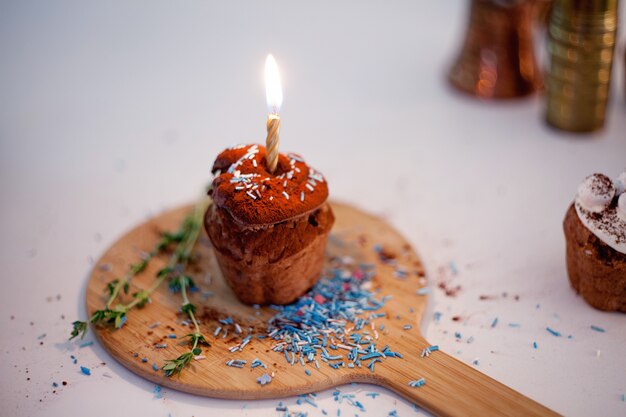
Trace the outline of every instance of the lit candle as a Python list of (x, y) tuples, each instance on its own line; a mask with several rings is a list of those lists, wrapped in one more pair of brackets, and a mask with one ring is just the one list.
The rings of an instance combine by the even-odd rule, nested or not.
[(277, 65), (273, 56), (269, 54), (266, 59), (265, 68), (266, 97), (269, 115), (267, 121), (266, 154), (266, 161), (270, 173), (274, 172), (277, 166), (278, 158), (280, 119), (279, 113), (283, 98), (279, 73)]

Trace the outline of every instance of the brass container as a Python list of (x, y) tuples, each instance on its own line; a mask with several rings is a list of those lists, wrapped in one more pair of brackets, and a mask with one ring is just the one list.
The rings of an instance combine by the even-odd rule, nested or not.
[(461, 51), (449, 73), (449, 80), (453, 86), (463, 92), (483, 98), (514, 98), (532, 93), (542, 86), (541, 74), (537, 66), (533, 46), (533, 22), (536, 18), (535, 0), (471, 0), (469, 21), (465, 40)]
[(577, 132), (589, 132), (602, 128), (605, 121), (606, 107), (609, 96), (612, 64), (616, 39), (617, 21), (617, 0), (556, 0), (553, 5), (548, 32), (548, 46), (550, 60), (546, 82), (546, 119), (549, 124), (560, 129)]

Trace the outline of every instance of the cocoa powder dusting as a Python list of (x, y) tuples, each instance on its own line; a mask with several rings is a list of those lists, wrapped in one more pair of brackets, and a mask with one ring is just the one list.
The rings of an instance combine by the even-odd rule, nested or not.
[(295, 154), (279, 154), (277, 170), (273, 173), (268, 172), (265, 161), (266, 149), (260, 145), (242, 145), (224, 150), (215, 161), (212, 171), (216, 175), (211, 193), (214, 202), (217, 206), (226, 210), (239, 223), (246, 225), (256, 225), (260, 226), (278, 223), (313, 211), (321, 206), (328, 198), (328, 186), (322, 174), (307, 165), (301, 157)]

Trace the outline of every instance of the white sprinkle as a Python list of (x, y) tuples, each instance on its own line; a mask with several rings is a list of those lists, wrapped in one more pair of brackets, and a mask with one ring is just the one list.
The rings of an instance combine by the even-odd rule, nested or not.
[(197, 361), (206, 359), (206, 356), (202, 355), (197, 355), (199, 356), (195, 356), (194, 359), (195, 360)]
[(304, 200), (304, 192), (301, 192), (300, 200), (303, 202)]
[(257, 167), (257, 163), (255, 159), (253, 159), (252, 162), (254, 167)]
[(283, 184), (283, 187), (286, 188), (287, 182), (287, 180), (285, 180)]
[(272, 201), (274, 197), (272, 196), (270, 196), (269, 200)]
[(284, 191), (281, 193), (286, 197), (284, 198), (289, 199), (289, 195)]
[(246, 191), (247, 194), (254, 200), (256, 200), (257, 197), (250, 191)]
[(304, 185), (311, 191), (314, 191), (314, 188), (308, 183)]

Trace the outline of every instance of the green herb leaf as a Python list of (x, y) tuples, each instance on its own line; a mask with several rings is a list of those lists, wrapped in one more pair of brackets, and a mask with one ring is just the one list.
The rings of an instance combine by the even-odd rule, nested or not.
[(71, 324), (73, 325), (73, 329), (71, 333), (71, 337), (68, 339), (71, 340), (79, 336), (82, 340), (86, 334), (88, 330), (88, 325), (86, 322), (82, 321), (75, 321)]
[(196, 310), (196, 308), (194, 304), (190, 303), (185, 303), (181, 308), (182, 312), (188, 315), (195, 314)]

